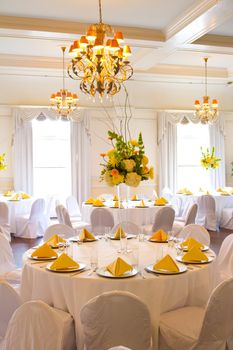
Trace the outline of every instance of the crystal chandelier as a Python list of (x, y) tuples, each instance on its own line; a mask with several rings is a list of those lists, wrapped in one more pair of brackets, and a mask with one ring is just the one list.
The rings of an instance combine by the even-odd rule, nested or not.
[(113, 28), (109, 25), (102, 22), (102, 17), (101, 0), (99, 0), (99, 23), (93, 24), (89, 27), (85, 36), (81, 36), (79, 40), (74, 41), (70, 48), (69, 53), (72, 59), (68, 67), (68, 73), (71, 78), (81, 80), (80, 85), (81, 91), (93, 97), (98, 93), (100, 98), (114, 95), (120, 91), (122, 83), (130, 78), (134, 73), (129, 61), (129, 57), (131, 54), (131, 50), (128, 45), (120, 46), (124, 40), (122, 32), (115, 32), (113, 39), (106, 37), (113, 34)]
[(199, 101), (200, 100), (195, 100), (195, 108), (194, 119), (201, 122), (203, 124), (213, 123), (217, 121), (218, 115), (218, 104), (217, 99), (213, 99), (212, 102), (212, 106), (209, 102), (209, 97), (207, 94), (207, 64), (208, 58), (206, 57), (204, 58), (205, 66), (205, 96), (203, 96), (203, 101), (202, 106)]
[(66, 89), (65, 88), (65, 67), (64, 56), (66, 48), (67, 47), (61, 47), (61, 48), (63, 55), (63, 88), (58, 92), (52, 94), (50, 98), (51, 106), (56, 112), (58, 112), (61, 117), (62, 120), (70, 120), (69, 114), (75, 110), (77, 106), (77, 103), (78, 97), (76, 93), (72, 93)]

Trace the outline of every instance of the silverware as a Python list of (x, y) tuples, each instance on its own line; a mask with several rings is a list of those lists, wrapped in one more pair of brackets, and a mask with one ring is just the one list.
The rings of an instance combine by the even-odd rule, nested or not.
[(91, 276), (95, 271), (96, 273), (97, 268), (93, 268), (95, 269), (91, 269), (91, 270), (87, 275), (87, 276)]
[(80, 274), (84, 272), (89, 271), (89, 269), (83, 269), (85, 270), (77, 271), (69, 275), (70, 277)]

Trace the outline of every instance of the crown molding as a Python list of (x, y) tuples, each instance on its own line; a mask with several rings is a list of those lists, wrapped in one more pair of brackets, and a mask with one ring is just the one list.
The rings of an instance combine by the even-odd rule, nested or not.
[(219, 35), (207, 34), (196, 40), (193, 44), (210, 46), (214, 46), (232, 48), (233, 46), (233, 37), (231, 36), (225, 36)]

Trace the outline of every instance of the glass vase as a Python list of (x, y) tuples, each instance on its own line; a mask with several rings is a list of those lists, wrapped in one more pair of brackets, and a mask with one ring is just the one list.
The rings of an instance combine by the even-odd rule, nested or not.
[(122, 183), (117, 186), (117, 193), (119, 204), (119, 208), (121, 203), (122, 204), (124, 202), (126, 207), (129, 207), (130, 195), (130, 186), (129, 186), (124, 183)]

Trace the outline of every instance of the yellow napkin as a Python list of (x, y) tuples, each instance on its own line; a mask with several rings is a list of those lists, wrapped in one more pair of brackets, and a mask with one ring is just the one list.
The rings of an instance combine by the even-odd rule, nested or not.
[(13, 195), (13, 191), (7, 191), (3, 193), (4, 196), (11, 197)]
[(66, 254), (64, 253), (62, 253), (55, 261), (55, 262), (50, 265), (50, 269), (57, 270), (62, 270), (72, 268), (79, 268), (79, 264), (77, 263)]
[(216, 189), (216, 192), (223, 192), (223, 188), (220, 187)]
[(79, 235), (79, 237), (81, 241), (90, 240), (95, 240), (95, 236), (90, 233), (87, 229), (83, 228)]
[(31, 255), (31, 257), (46, 258), (50, 258), (56, 256), (57, 258), (57, 253), (54, 251), (52, 249), (47, 243), (44, 243), (44, 244), (36, 249)]
[(162, 229), (160, 229), (158, 230), (152, 234), (152, 236), (148, 239), (152, 241), (154, 240), (157, 241), (167, 241), (168, 237), (167, 233)]
[(21, 194), (20, 193), (16, 193), (15, 195), (11, 197), (11, 200), (20, 200), (21, 198)]
[(136, 206), (141, 207), (145, 207), (145, 203), (144, 200), (141, 200), (139, 204)]
[(114, 201), (118, 201), (118, 196), (116, 195), (115, 194), (112, 200)]
[(31, 198), (30, 195), (24, 192), (21, 192), (21, 198), (24, 199), (30, 199)]
[(88, 198), (85, 202), (85, 204), (93, 204), (95, 200), (93, 197)]
[(138, 196), (137, 195), (133, 195), (131, 199), (133, 201), (138, 200)]
[(230, 193), (226, 191), (222, 191), (221, 194), (221, 195), (225, 196), (229, 196), (230, 194)]
[(195, 261), (208, 261), (208, 257), (196, 246), (195, 246), (183, 256), (182, 259), (184, 262)]
[(160, 261), (155, 264), (154, 263), (153, 269), (156, 270), (165, 270), (171, 272), (179, 272), (179, 268), (175, 262), (170, 255), (166, 255), (165, 257), (160, 260)]
[(44, 243), (46, 243), (50, 246), (54, 247), (58, 246), (59, 243), (63, 243), (67, 241), (65, 240), (58, 235), (59, 234), (55, 234)]
[(168, 203), (168, 201), (163, 197), (156, 199), (154, 205), (164, 205)]
[(118, 277), (118, 276), (122, 276), (125, 272), (130, 271), (134, 268), (122, 259), (119, 256), (115, 261), (108, 265), (106, 268), (111, 274)]
[(103, 202), (97, 199), (95, 201), (94, 199), (93, 206), (100, 207), (104, 206)]
[(177, 193), (180, 194), (192, 195), (193, 193), (189, 190), (187, 188), (183, 188), (179, 190), (178, 189)]
[(181, 243), (181, 246), (184, 248), (188, 247), (187, 248), (189, 252), (193, 247), (198, 247), (200, 249), (204, 248), (203, 244), (202, 244), (198, 241), (191, 237), (188, 238), (188, 239)]
[(185, 190), (187, 191), (183, 194), (190, 195), (192, 195), (194, 193), (189, 190)]
[(121, 226), (119, 226), (115, 234), (114, 238), (116, 239), (120, 239), (121, 237), (124, 238), (126, 237), (125, 233)]

